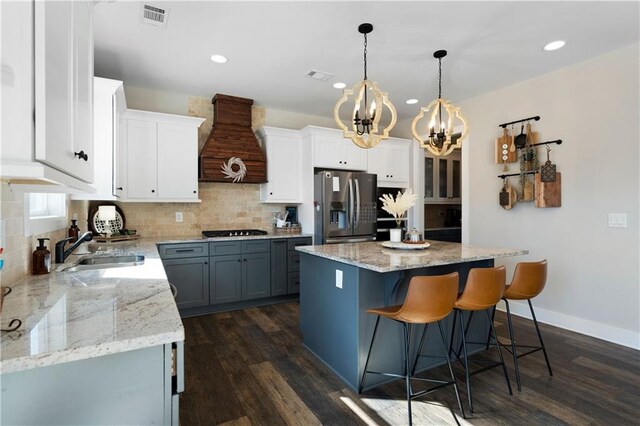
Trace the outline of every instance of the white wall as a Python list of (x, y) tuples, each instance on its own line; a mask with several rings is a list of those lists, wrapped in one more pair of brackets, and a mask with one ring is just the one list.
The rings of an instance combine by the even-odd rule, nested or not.
[[(125, 81), (124, 89), (128, 108), (145, 110), (165, 113), (183, 115), (188, 115), (188, 101), (189, 95), (165, 91), (155, 90), (143, 88), (127, 85)], [(308, 125), (336, 128), (333, 118), (316, 116), (266, 107), (265, 118), (265, 125), (275, 127), (294, 129), (298, 130)]]
[[(463, 150), (463, 242), (476, 245), (513, 247), (529, 249), (529, 255), (496, 262), (508, 265), (511, 274), (517, 261), (549, 259), (549, 274), (546, 289), (534, 301), (538, 320), (635, 348), (640, 348), (640, 322), (639, 143), (639, 52), (638, 44), (461, 102), (462, 110), (469, 120), (471, 132)], [(562, 208), (537, 209), (531, 202), (517, 204), (511, 211), (503, 210), (498, 203), (502, 165), (494, 164), (494, 139), (500, 135), (498, 124), (535, 115), (542, 117), (534, 126), (543, 141), (562, 139), (563, 145), (552, 145), (551, 158), (562, 174)], [(629, 226), (625, 229), (607, 227), (608, 213), (627, 213)], [(528, 316), (527, 303), (516, 305), (515, 310)], [(544, 156), (544, 147), (538, 152)]]

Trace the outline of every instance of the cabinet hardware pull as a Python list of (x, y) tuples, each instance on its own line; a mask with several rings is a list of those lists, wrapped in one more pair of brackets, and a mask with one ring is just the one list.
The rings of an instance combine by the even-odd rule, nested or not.
[(123, 189), (123, 187), (117, 187), (116, 190), (118, 190), (122, 191)]
[(191, 249), (176, 249), (176, 252), (181, 253), (193, 252), (195, 250)]
[(83, 159), (84, 161), (88, 161), (88, 155), (82, 150), (79, 152), (74, 152), (74, 156), (76, 156), (80, 159)]
[(241, 262), (241, 259), (238, 259), (237, 262)]
[(152, 193), (155, 193), (155, 190), (151, 190)]
[(198, 192), (194, 190), (193, 193), (196, 194)]
[(205, 261), (204, 264), (207, 265), (209, 263)]

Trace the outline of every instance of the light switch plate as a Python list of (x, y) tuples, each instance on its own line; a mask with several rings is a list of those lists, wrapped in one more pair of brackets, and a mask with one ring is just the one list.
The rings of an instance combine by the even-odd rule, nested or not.
[(608, 226), (614, 228), (614, 227), (621, 228), (626, 228), (627, 226), (627, 214), (625, 213), (609, 213), (608, 216)]
[(343, 271), (341, 270), (336, 269), (336, 287), (342, 289), (343, 287)]
[(183, 222), (183, 213), (181, 212), (176, 212), (176, 217), (175, 215), (176, 222)]

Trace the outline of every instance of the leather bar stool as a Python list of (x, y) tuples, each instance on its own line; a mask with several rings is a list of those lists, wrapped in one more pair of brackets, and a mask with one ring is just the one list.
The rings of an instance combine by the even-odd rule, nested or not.
[[(520, 392), (521, 388), (521, 380), (519, 372), (518, 358), (522, 357), (541, 350), (543, 352), (545, 360), (550, 376), (553, 376), (547, 352), (541, 335), (536, 317), (532, 306), (531, 299), (541, 293), (545, 286), (547, 275), (547, 260), (537, 262), (522, 262), (517, 264), (511, 284), (505, 288), (504, 294), (502, 298), (506, 304), (509, 335), (511, 343), (511, 353), (513, 358), (516, 375), (517, 387)], [(515, 342), (511, 313), (509, 304), (509, 300), (527, 300), (540, 344), (540, 346), (522, 345), (517, 345)], [(529, 351), (519, 354), (517, 352), (517, 348), (529, 348)]]
[[(377, 374), (405, 379), (409, 426), (412, 422), (411, 401), (415, 398), (432, 392), (438, 389), (449, 385), (453, 385), (459, 407), (463, 417), (465, 416), (461, 402), (459, 392), (449, 356), (447, 343), (441, 321), (451, 313), (457, 294), (459, 276), (457, 272), (446, 275), (434, 276), (415, 276), (410, 281), (406, 298), (402, 305), (370, 309), (366, 313), (377, 315), (372, 338), (359, 387), (358, 393), (362, 393), (366, 374)], [(425, 324), (425, 330), (427, 325), (434, 322), (438, 324), (446, 359), (451, 377), (451, 381), (446, 381), (412, 377), (412, 371), (410, 367), (410, 347), (411, 325)], [(367, 370), (379, 323), (381, 316), (402, 324), (404, 335), (404, 359), (403, 374), (384, 373)], [(414, 393), (412, 389), (411, 380), (417, 380), (438, 384), (430, 388)], [(421, 344), (424, 340), (424, 332)]]
[[(461, 348), (463, 356), (468, 402), (470, 411), (473, 412), (473, 408), (470, 376), (480, 373), (498, 366), (502, 367), (509, 394), (513, 394), (500, 346), (496, 344), (500, 362), (491, 362), (493, 363), (470, 373), (467, 346), (467, 334), (474, 312), (479, 311), (485, 311), (490, 327), (490, 333), (496, 334), (491, 315), (489, 311), (496, 306), (502, 297), (505, 289), (506, 277), (506, 268), (502, 266), (491, 268), (474, 268), (470, 270), (463, 293), (459, 296), (454, 305), (454, 318), (451, 337), (450, 351), (452, 349), (455, 332), (456, 318), (460, 317)], [(463, 326), (463, 311), (468, 311), (467, 326)], [(460, 360), (460, 348), (456, 354)]]

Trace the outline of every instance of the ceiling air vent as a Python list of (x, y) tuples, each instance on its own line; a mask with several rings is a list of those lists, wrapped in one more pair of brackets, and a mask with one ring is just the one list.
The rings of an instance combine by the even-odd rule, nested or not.
[(168, 18), (169, 10), (167, 9), (161, 8), (147, 4), (141, 3), (142, 8), (141, 9), (140, 19), (142, 23), (160, 27), (166, 27)]
[(310, 70), (304, 75), (307, 77), (315, 80), (322, 81), (327, 81), (334, 77), (334, 75), (330, 73), (316, 70)]

